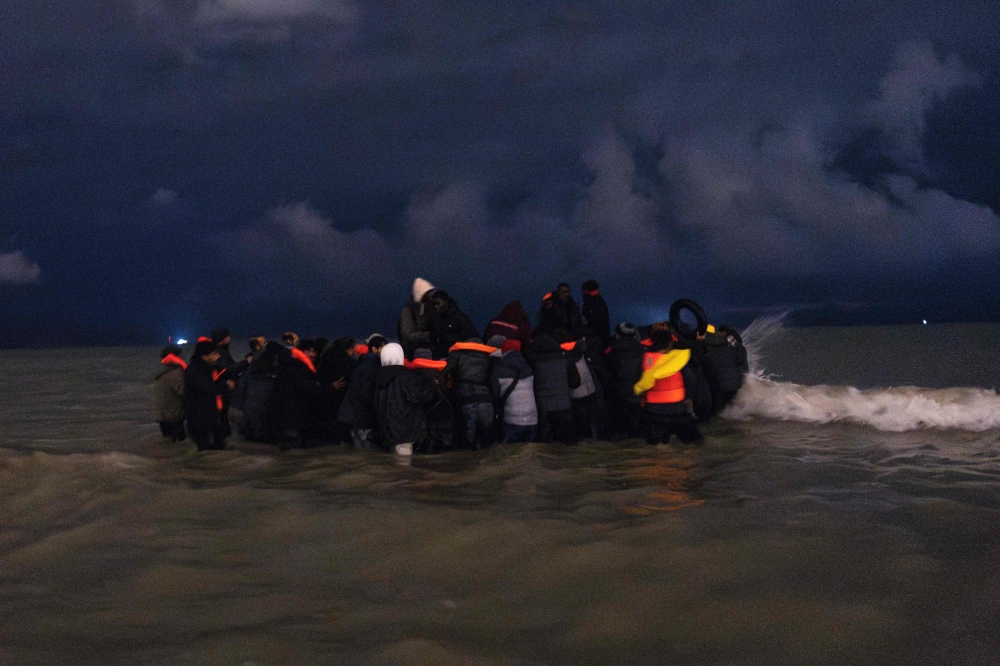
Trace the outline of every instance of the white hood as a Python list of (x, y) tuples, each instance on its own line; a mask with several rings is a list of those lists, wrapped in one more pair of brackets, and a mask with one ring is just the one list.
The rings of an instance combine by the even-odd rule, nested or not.
[(435, 287), (427, 280), (418, 277), (414, 280), (412, 288), (412, 295), (414, 302), (419, 303), (426, 293), (435, 289)]
[(389, 366), (402, 366), (404, 363), (404, 352), (402, 347), (396, 343), (389, 343), (380, 351), (380, 359), (382, 367)]

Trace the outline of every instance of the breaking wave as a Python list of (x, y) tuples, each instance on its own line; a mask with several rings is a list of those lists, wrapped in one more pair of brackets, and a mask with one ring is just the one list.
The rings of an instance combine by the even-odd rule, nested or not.
[(900, 432), (924, 428), (958, 429), (980, 432), (1000, 427), (1000, 397), (992, 390), (973, 388), (928, 389), (913, 387), (862, 390), (852, 387), (820, 385), (807, 386), (773, 380), (755, 375), (749, 375), (736, 399), (724, 413), (724, 417), (738, 419), (763, 418), (814, 423), (849, 422), (867, 425), (883, 431)]
[(908, 386), (862, 390), (851, 386), (803, 385), (775, 380), (766, 375), (764, 345), (775, 341), (784, 333), (783, 314), (756, 319), (742, 334), (747, 351), (750, 371), (738, 396), (722, 415), (728, 418), (742, 420), (758, 418), (815, 423), (847, 422), (860, 424), (891, 432), (902, 432), (926, 428), (954, 429), (979, 432), (1000, 428), (1000, 398), (994, 390), (965, 387), (932, 389)]

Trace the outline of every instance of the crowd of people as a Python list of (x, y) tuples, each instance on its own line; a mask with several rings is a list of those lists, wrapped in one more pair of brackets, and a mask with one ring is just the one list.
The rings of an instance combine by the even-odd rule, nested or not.
[(180, 442), (190, 436), (200, 450), (223, 449), (234, 428), (246, 440), (271, 443), (283, 448), (345, 443), (360, 448), (380, 448), (403, 456), (462, 448), (481, 448), (499, 442), (554, 441), (571, 444), (582, 438), (620, 439), (644, 436), (651, 445), (676, 436), (685, 444), (701, 442), (700, 424), (724, 408), (736, 395), (748, 370), (746, 351), (736, 329), (702, 323), (693, 327), (667, 321), (641, 327), (623, 321), (612, 329), (608, 306), (593, 279), (582, 284), (582, 308), (565, 282), (543, 297), (535, 327), (520, 301), (509, 302), (481, 333), (448, 293), (417, 277), (410, 300), (400, 313), (396, 343), (377, 333), (364, 338), (302, 338), (289, 331), (277, 341), (251, 336), (246, 358), (237, 361), (230, 352), (231, 332), (221, 327), (199, 339), (188, 362), (176, 345), (163, 348), (155, 386), (157, 417), (163, 436)]

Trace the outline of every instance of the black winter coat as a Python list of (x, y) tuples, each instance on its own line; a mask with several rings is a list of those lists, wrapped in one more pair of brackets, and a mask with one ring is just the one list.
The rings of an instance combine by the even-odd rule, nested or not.
[(611, 386), (610, 391), (619, 403), (639, 403), (642, 399), (634, 395), (633, 388), (634, 384), (638, 382), (643, 373), (642, 361), (646, 348), (634, 336), (612, 340), (607, 357)]
[(575, 365), (570, 360), (553, 337), (546, 335), (539, 335), (533, 341), (532, 351), (528, 356), (528, 360), (533, 370), (535, 395), (539, 411), (563, 411), (571, 408), (570, 390), (579, 386), (581, 380)]
[(703, 363), (703, 367), (706, 379), (713, 393), (732, 393), (738, 391), (742, 386), (745, 374), (749, 371), (746, 350), (735, 338), (727, 338), (717, 334), (710, 334), (705, 338), (706, 354)]
[(479, 337), (479, 333), (469, 317), (459, 309), (453, 300), (442, 313), (435, 313), (431, 319), (430, 328), (431, 346), (434, 359), (443, 359), (447, 357), (451, 346), (458, 342), (462, 342), (475, 337)]
[(363, 428), (373, 428), (377, 426), (374, 402), (375, 392), (375, 379), (381, 365), (379, 357), (371, 352), (361, 357), (351, 376), (346, 393), (337, 415), (338, 421), (352, 427)]
[(289, 356), (281, 355), (277, 382), (275, 388), (275, 401), (277, 424), (281, 429), (310, 429), (314, 426), (318, 413), (321, 392), (317, 374), (302, 362)]
[(401, 366), (387, 366), (378, 368), (375, 380), (375, 400), (382, 445), (391, 448), (398, 444), (423, 441), (427, 436), (427, 425), (425, 409), (437, 400), (437, 393), (432, 386), (420, 373), (408, 370)]
[(674, 345), (674, 349), (691, 349), (691, 359), (682, 371), (685, 383), (686, 398), (692, 401), (695, 414), (699, 420), (703, 421), (709, 419), (713, 412), (712, 393), (705, 376), (703, 365), (706, 354), (706, 347), (704, 341), (696, 340), (692, 341), (682, 340)]
[(586, 326), (602, 340), (605, 344), (610, 340), (611, 334), (610, 319), (608, 307), (603, 297), (599, 294), (595, 296), (583, 295), (582, 316), (587, 322)]
[(220, 413), (217, 406), (216, 397), (226, 392), (226, 375), (222, 375), (216, 380), (212, 380), (213, 368), (205, 364), (200, 357), (192, 359), (184, 373), (185, 413), (189, 432), (195, 439), (221, 427)]
[(458, 404), (468, 404), (482, 402), (491, 402), (489, 387), (491, 360), (488, 354), (482, 351), (470, 350), (457, 350), (449, 353), (444, 372), (452, 377), (453, 383), (453, 394)]
[(538, 329), (542, 332), (551, 334), (556, 330), (566, 330), (575, 340), (581, 335), (581, 310), (571, 295), (564, 301), (560, 301), (557, 297), (552, 296), (553, 305), (549, 307), (543, 306), (540, 313), (540, 321)]

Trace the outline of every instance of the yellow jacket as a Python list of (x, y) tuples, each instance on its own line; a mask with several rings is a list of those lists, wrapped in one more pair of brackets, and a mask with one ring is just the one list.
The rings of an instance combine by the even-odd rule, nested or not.
[(645, 369), (639, 381), (633, 387), (633, 392), (637, 396), (651, 389), (657, 380), (664, 379), (682, 370), (691, 359), (691, 349), (676, 349), (665, 353), (652, 367)]

